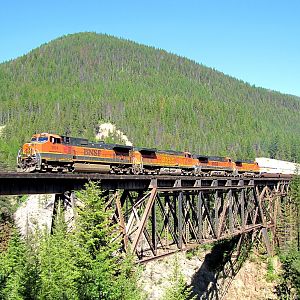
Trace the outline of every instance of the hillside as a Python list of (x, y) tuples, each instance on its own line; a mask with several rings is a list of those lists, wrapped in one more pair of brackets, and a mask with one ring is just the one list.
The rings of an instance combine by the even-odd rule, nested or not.
[(111, 122), (121, 129), (135, 145), (183, 150), (187, 149), (201, 154), (224, 155), (243, 158), (249, 158), (262, 155), (291, 160), (300, 159), (300, 98), (260, 88), (255, 87), (187, 59), (156, 49), (137, 44), (133, 42), (95, 33), (79, 33), (62, 37), (48, 43), (15, 60), (0, 64), (0, 125), (6, 125), (0, 140), (0, 162), (4, 162), (12, 168), (15, 164), (15, 159), (19, 146), (35, 132), (53, 132), (64, 133), (68, 131), (74, 136), (81, 136), (93, 139), (99, 122)]

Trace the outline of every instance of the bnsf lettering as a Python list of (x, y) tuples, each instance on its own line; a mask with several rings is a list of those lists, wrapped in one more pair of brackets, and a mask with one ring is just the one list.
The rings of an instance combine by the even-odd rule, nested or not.
[(89, 156), (100, 156), (101, 154), (101, 150), (93, 149), (84, 149), (84, 155)]

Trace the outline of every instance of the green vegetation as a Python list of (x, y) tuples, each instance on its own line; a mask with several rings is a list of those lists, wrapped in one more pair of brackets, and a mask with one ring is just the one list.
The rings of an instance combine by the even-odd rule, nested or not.
[(281, 299), (297, 299), (296, 297), (300, 295), (300, 250), (295, 247), (290, 247), (288, 251), (283, 253), (281, 257), (283, 272), (281, 279), (281, 283), (278, 287), (278, 293)]
[(8, 244), (9, 241), (12, 233), (13, 221), (13, 213), (15, 209), (15, 205), (13, 205), (11, 198), (13, 197), (10, 197), (0, 196), (0, 253), (7, 250)]
[(12, 213), (13, 213), (15, 208), (13, 204), (12, 206), (12, 201), (8, 198), (10, 197), (0, 196), (0, 223), (7, 221), (11, 221), (12, 217)]
[(267, 267), (266, 280), (269, 282), (273, 282), (278, 279), (278, 274), (276, 272), (274, 265), (274, 260), (277, 258), (275, 257), (268, 257), (267, 260)]
[(78, 210), (76, 228), (72, 233), (67, 233), (66, 225), (63, 221), (64, 217), (62, 213), (58, 214), (53, 235), (38, 232), (29, 237), (27, 242), (21, 239), (16, 232), (13, 234), (7, 251), (0, 253), (0, 299), (122, 299), (131, 300), (144, 299), (138, 285), (138, 274), (131, 257), (123, 257), (118, 251), (121, 245), (119, 240), (115, 238), (118, 232), (115, 227), (110, 225), (111, 210), (105, 208), (102, 193), (96, 185), (91, 183), (78, 195), (84, 206), (84, 210)]
[(290, 210), (290, 214), (284, 215), (286, 226), (289, 231), (289, 235), (287, 239), (285, 236), (285, 242), (282, 246), (280, 254), (282, 265), (283, 272), (280, 285), (278, 287), (278, 294), (281, 299), (296, 299), (300, 294), (300, 227), (299, 212), (300, 214), (300, 175), (293, 180), (291, 187), (291, 203), (289, 203)]
[(260, 88), (257, 88), (187, 59), (156, 49), (109, 36), (92, 33), (80, 33), (62, 37), (40, 47), (17, 59), (0, 65), (0, 125), (6, 124), (0, 143), (0, 162), (15, 168), (15, 159), (18, 149), (23, 142), (28, 141), (33, 133), (46, 131), (61, 133), (70, 132), (74, 136), (80, 136), (93, 139), (99, 122), (113, 122), (137, 145), (167, 149), (189, 150), (198, 153), (216, 155), (229, 155), (233, 157), (248, 158), (265, 155), (294, 161), (300, 154), (300, 103), (299, 98)]
[(0, 299), (30, 299), (26, 297), (27, 291), (26, 287), (28, 278), (27, 277), (27, 272), (29, 264), (27, 264), (26, 258), (28, 257), (27, 252), (27, 248), (24, 242), (20, 240), (18, 234), (15, 229), (13, 236), (10, 241), (8, 249), (6, 252), (0, 253)]
[(163, 299), (168, 300), (178, 300), (195, 299), (195, 297), (192, 297), (192, 292), (191, 288), (186, 286), (185, 280), (182, 273), (181, 272), (177, 256), (175, 256), (173, 268), (173, 272), (172, 276), (170, 280), (171, 285), (165, 290), (163, 297)]

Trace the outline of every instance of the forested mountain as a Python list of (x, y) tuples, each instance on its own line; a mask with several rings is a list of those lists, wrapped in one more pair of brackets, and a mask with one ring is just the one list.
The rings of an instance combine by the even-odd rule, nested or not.
[(6, 125), (0, 141), (1, 161), (14, 166), (18, 148), (36, 132), (52, 132), (64, 134), (67, 130), (74, 136), (94, 138), (98, 123), (110, 121), (118, 126), (129, 138), (136, 145), (178, 150), (188, 150), (202, 154), (221, 155), (243, 158), (251, 158), (262, 155), (291, 160), (300, 159), (300, 98), (252, 86), (222, 73), (189, 60), (151, 47), (140, 45), (130, 41), (94, 33), (79, 33), (62, 37), (48, 43), (17, 59), (0, 64), (0, 125)]

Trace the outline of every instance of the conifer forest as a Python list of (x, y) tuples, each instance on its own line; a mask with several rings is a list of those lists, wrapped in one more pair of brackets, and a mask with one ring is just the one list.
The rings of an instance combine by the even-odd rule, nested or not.
[(136, 146), (155, 147), (159, 149), (186, 150), (200, 154), (230, 156), (234, 158), (251, 158), (264, 156), (295, 161), (299, 160), (300, 146), (300, 102), (298, 96), (284, 95), (274, 91), (258, 88), (182, 57), (171, 54), (161, 50), (137, 44), (133, 42), (95, 33), (80, 33), (62, 37), (41, 46), (20, 58), (0, 64), (0, 125), (6, 125), (1, 137), (0, 152), (0, 162), (10, 168), (15, 168), (15, 159), (18, 148), (36, 132), (51, 132), (61, 134), (67, 132), (72, 135), (94, 139), (98, 124), (102, 122), (111, 122), (123, 131)]

